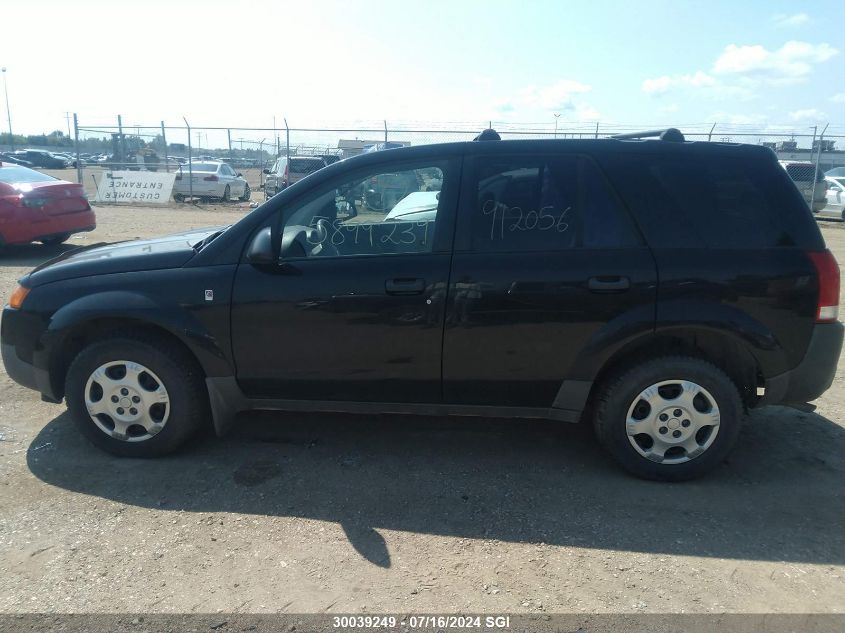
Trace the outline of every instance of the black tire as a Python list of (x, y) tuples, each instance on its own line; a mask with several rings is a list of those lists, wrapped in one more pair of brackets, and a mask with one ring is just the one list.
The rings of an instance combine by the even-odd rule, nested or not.
[[(208, 417), (209, 403), (201, 368), (189, 354), (173, 344), (154, 336), (127, 333), (115, 335), (90, 345), (82, 350), (71, 363), (66, 376), (65, 387), (66, 402), (73, 420), (84, 436), (101, 449), (118, 456), (133, 457), (154, 457), (164, 455), (177, 449), (192, 436)], [(132, 442), (114, 438), (97, 426), (89, 414), (85, 404), (85, 390), (88, 379), (96, 369), (110, 361), (125, 360), (139, 363), (153, 372), (165, 386), (170, 400), (170, 411), (162, 430), (148, 439)]]
[(245, 185), (245, 189), (243, 195), (239, 197), (239, 200), (245, 202), (250, 200), (251, 196), (251, 189), (248, 183)]
[(221, 199), (224, 202), (229, 202), (231, 197), (231, 193), (230, 186), (226, 185), (224, 189), (223, 195)]
[(185, 198), (186, 197), (182, 194), (174, 194), (173, 197), (174, 201), (178, 203), (184, 202)]
[[(743, 408), (737, 387), (723, 371), (705, 360), (683, 356), (665, 356), (644, 361), (611, 377), (600, 386), (594, 416), (594, 425), (597, 438), (623, 468), (639, 477), (652, 480), (681, 481), (697, 478), (712, 470), (725, 459), (737, 441), (742, 423)], [(720, 420), (717, 433), (708, 448), (698, 455), (682, 463), (671, 464), (654, 462), (642, 455), (634, 448), (626, 430), (626, 419), (636, 397), (645, 389), (660, 382), (678, 380), (691, 381), (706, 389), (713, 398), (719, 410)]]
[(62, 234), (56, 235), (40, 240), (41, 243), (48, 246), (52, 246), (61, 244), (65, 242), (70, 238), (71, 234), (69, 233), (64, 233)]

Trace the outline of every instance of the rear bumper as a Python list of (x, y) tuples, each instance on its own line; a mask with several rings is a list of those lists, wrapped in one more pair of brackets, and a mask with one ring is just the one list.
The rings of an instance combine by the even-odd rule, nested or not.
[(72, 234), (94, 230), (96, 226), (96, 220), (95, 211), (89, 210), (58, 215), (36, 221), (19, 220), (15, 219), (0, 223), (0, 244), (12, 244), (27, 243), (64, 234)]
[(177, 181), (173, 189), (173, 194), (176, 195), (190, 196), (192, 194), (195, 196), (201, 196), (222, 197), (225, 185), (222, 186), (218, 183), (203, 182), (201, 183), (194, 183), (192, 189), (189, 184), (183, 181)]
[(843, 343), (844, 326), (840, 322), (816, 324), (803, 360), (793, 369), (766, 380), (766, 393), (759, 405), (777, 404), (806, 403), (819, 398), (831, 385), (835, 375)]

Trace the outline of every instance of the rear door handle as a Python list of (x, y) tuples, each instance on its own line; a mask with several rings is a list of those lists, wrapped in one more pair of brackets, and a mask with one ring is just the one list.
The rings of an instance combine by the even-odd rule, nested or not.
[(425, 289), (425, 280), (421, 278), (395, 278), (385, 281), (385, 290), (387, 294), (396, 295), (413, 295), (422, 294)]
[(620, 276), (599, 276), (588, 279), (588, 287), (590, 291), (599, 293), (606, 292), (622, 292), (627, 291), (630, 287), (630, 282), (629, 278)]

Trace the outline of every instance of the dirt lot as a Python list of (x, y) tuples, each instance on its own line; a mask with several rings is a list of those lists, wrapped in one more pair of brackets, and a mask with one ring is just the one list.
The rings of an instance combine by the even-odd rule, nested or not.
[[(225, 440), (204, 435), (178, 455), (154, 461), (117, 460), (91, 447), (72, 427), (62, 406), (48, 404), (0, 374), (0, 612), (275, 612), (844, 612), (845, 604), (845, 388), (841, 373), (814, 415), (777, 407), (757, 412), (749, 419), (733, 457), (704, 481), (675, 485), (641, 482), (625, 475), (595, 446), (588, 429), (551, 423), (490, 420), (283, 414), (244, 415), (237, 430)], [(178, 208), (99, 208), (97, 231), (70, 240), (74, 245), (112, 241), (234, 221), (249, 209), (237, 206), (196, 208), (181, 204)], [(32, 244), (0, 253), (0, 296), (9, 296), (18, 275), (61, 250)], [(845, 225), (826, 225), (823, 232), (840, 261), (845, 263)]]

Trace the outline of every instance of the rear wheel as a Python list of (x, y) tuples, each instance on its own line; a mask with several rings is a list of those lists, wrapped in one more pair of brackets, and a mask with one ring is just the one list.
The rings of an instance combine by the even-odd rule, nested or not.
[(169, 453), (181, 446), (198, 428), (207, 415), (208, 402), (200, 368), (189, 354), (159, 338), (143, 336), (117, 336), (89, 345), (74, 359), (67, 373), (65, 391), (68, 408), (76, 425), (89, 440), (100, 448), (116, 455), (134, 457), (151, 457)]
[(64, 233), (56, 235), (40, 240), (42, 244), (49, 246), (57, 245), (65, 242), (72, 235), (69, 233)]
[(736, 386), (724, 372), (710, 363), (698, 358), (669, 356), (648, 360), (609, 379), (601, 389), (594, 421), (596, 434), (601, 443), (626, 470), (642, 478), (675, 481), (693, 479), (711, 470), (725, 458), (737, 440), (742, 420), (742, 405)]
[(251, 196), (251, 189), (248, 183), (246, 185), (245, 183), (245, 188), (243, 194), (239, 199), (241, 201), (249, 201)]
[(182, 194), (174, 194), (173, 197), (175, 202), (179, 202), (180, 203), (184, 201), (186, 197)]
[(225, 202), (229, 202), (230, 200), (231, 195), (230, 186), (226, 184), (222, 197), (222, 201)]

